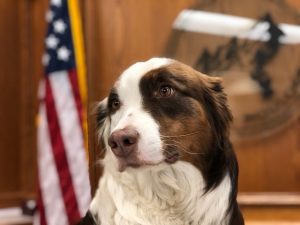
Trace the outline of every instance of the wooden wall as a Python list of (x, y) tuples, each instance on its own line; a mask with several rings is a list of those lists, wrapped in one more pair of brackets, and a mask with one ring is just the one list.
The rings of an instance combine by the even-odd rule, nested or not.
[[(40, 61), (43, 50), (43, 39), (45, 32), (44, 14), (47, 7), (47, 0), (24, 0), (20, 1), (0, 1), (0, 88), (2, 92), (0, 96), (0, 122), (2, 129), (0, 129), (0, 207), (9, 205), (18, 204), (24, 199), (35, 197), (36, 177), (36, 142), (35, 117), (37, 110), (37, 100), (36, 96), (38, 81), (43, 72)], [(194, 0), (97, 0), (89, 1), (81, 0), (86, 40), (87, 61), (88, 69), (88, 83), (91, 109), (95, 102), (101, 100), (107, 93), (112, 84), (121, 71), (134, 62), (161, 55), (164, 49), (171, 31), (172, 22), (180, 10), (193, 4)], [(95, 161), (99, 156), (99, 151), (94, 140), (94, 126), (92, 117), (90, 117), (90, 171), (92, 183), (95, 185), (99, 173)], [(300, 10), (300, 2), (296, 0), (288, 0), (292, 5)], [(243, 162), (248, 162), (247, 155), (240, 156)], [(250, 184), (243, 183), (242, 188), (248, 188)], [(247, 151), (251, 151), (256, 146), (250, 146)], [(300, 140), (295, 136), (293, 141)], [(282, 139), (282, 146), (286, 142)]]
[(42, 73), (41, 60), (41, 54), (43, 47), (43, 39), (45, 24), (43, 19), (46, 6), (46, 1), (25, 1), (0, 1), (0, 88), (1, 92), (0, 99), (0, 122), (1, 126), (0, 133), (0, 207), (5, 206), (18, 204), (25, 199), (35, 197), (36, 179), (36, 169), (35, 118), (37, 106), (37, 85), (39, 77)]
[[(14, 153), (20, 149), (20, 143), (17, 141), (19, 137), (18, 133), (20, 120), (19, 116), (20, 106), (20, 90), (14, 86), (20, 86), (19, 77), (14, 74), (19, 74), (19, 67), (20, 62), (19, 58), (19, 54), (13, 53), (18, 49), (10, 50), (18, 40), (19, 33), (18, 18), (13, 15), (15, 14), (5, 13), (8, 11), (14, 12), (14, 5), (8, 5), (2, 1), (0, 4), (0, 13), (1, 17), (0, 24), (1, 28), (5, 31), (4, 35), (0, 35), (0, 43), (5, 43), (5, 44), (0, 52), (1, 61), (3, 65), (1, 65), (0, 87), (2, 91), (0, 98), (1, 111), (0, 112), (0, 123), (3, 129), (0, 129), (1, 145), (2, 146), (7, 148), (7, 150), (1, 150), (0, 154), (0, 178), (8, 176), (6, 182), (1, 185), (0, 189), (1, 193), (6, 190), (17, 190), (18, 183), (14, 181), (14, 177), (18, 176), (19, 165), (11, 163), (7, 165), (5, 162), (9, 159), (18, 161), (19, 157)], [(12, 99), (6, 97), (11, 95)], [(11, 29), (14, 27), (18, 29)], [(14, 101), (11, 100), (15, 97)], [(11, 117), (11, 120), (7, 119)]]

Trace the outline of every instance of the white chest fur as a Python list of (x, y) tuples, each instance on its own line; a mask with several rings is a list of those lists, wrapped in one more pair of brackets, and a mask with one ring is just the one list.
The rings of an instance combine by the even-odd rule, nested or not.
[(207, 193), (204, 193), (204, 182), (201, 173), (193, 165), (183, 162), (178, 162), (172, 165), (161, 165), (149, 168), (129, 169), (123, 173), (113, 172), (108, 167), (100, 181), (99, 187), (90, 207), (90, 211), (98, 216), (101, 221), (101, 225), (199, 225), (228, 225), (227, 210), (231, 187), (229, 175), (226, 175), (218, 187)]

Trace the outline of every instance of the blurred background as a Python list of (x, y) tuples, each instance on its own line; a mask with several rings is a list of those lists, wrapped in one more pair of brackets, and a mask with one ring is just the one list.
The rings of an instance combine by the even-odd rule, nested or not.
[[(95, 0), (91, 1), (79, 0), (82, 23), (86, 61), (88, 102), (87, 102), (89, 141), (89, 172), (92, 195), (102, 170), (95, 161), (100, 158), (100, 148), (95, 140), (95, 124), (92, 110), (96, 102), (104, 98), (115, 80), (123, 70), (133, 63), (146, 60), (154, 56), (168, 56), (182, 61), (205, 73), (223, 77), (230, 104), (235, 118), (231, 134), (240, 167), (239, 188), (239, 200), (246, 219), (246, 224), (300, 224), (300, 67), (300, 0), (294, 0), (103, 0)], [(44, 75), (44, 68), (41, 61), (45, 48), (45, 40), (47, 29), (45, 16), (50, 4), (47, 0), (0, 0), (0, 7), (0, 148), (0, 224), (32, 224), (31, 211), (24, 216), (22, 212), (35, 203), (29, 200), (38, 200), (37, 132), (38, 96), (39, 82)], [(187, 9), (200, 12), (200, 27), (217, 27), (212, 29), (196, 28), (199, 18), (194, 20)], [(241, 20), (252, 25), (245, 30), (236, 31), (235, 21)], [(210, 24), (210, 18), (217, 18), (221, 14), (227, 16), (235, 16), (216, 19), (214, 24)], [(213, 13), (208, 15), (201, 12)]]

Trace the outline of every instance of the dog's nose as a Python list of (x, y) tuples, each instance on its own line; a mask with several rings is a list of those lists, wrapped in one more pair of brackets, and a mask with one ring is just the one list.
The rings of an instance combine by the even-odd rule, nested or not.
[(137, 148), (137, 144), (139, 135), (137, 131), (134, 128), (130, 127), (126, 127), (126, 128), (114, 131), (110, 136), (108, 140), (108, 143), (112, 150), (115, 155), (119, 157), (126, 157), (129, 155)]

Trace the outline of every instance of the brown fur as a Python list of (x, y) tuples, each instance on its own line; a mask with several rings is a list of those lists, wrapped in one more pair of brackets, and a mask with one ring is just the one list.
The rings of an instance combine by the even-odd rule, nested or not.
[[(187, 66), (178, 62), (165, 67), (151, 71), (142, 78), (147, 81), (147, 85), (153, 83), (166, 83), (170, 84), (179, 92), (184, 93), (184, 98), (185, 104), (180, 110), (187, 108), (194, 109), (185, 113), (181, 113), (174, 118), (166, 116), (162, 113), (154, 113), (155, 119), (160, 123), (160, 132), (164, 140), (166, 152), (173, 151), (176, 146), (184, 151), (180, 151), (180, 159), (191, 163), (200, 169), (204, 169), (205, 163), (202, 159), (206, 157), (194, 157), (195, 154), (204, 155), (210, 150), (212, 139), (221, 136), (228, 136), (229, 121), (231, 121), (231, 115), (226, 104), (226, 98), (223, 92), (219, 93), (218, 86), (221, 86), (221, 79), (207, 76), (198, 72)], [(212, 110), (216, 110), (218, 115), (217, 118), (212, 118), (219, 120), (210, 123), (209, 117)], [(157, 103), (145, 100), (145, 107), (149, 110), (153, 109)], [(215, 123), (219, 124), (216, 126), (221, 126), (221, 134), (217, 134), (218, 127), (214, 127)], [(210, 102), (213, 102), (214, 105), (208, 106), (205, 97), (208, 97)], [(152, 88), (152, 94), (153, 96), (157, 87)], [(151, 93), (144, 93), (147, 96), (151, 97)], [(177, 100), (183, 96), (174, 96)]]

